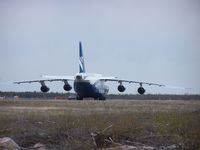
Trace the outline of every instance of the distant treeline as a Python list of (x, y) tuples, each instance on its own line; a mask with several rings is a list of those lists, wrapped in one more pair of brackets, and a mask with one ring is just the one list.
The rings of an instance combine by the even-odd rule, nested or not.
[(119, 95), (111, 94), (107, 96), (107, 99), (121, 99), (136, 100), (200, 100), (200, 95), (179, 95), (163, 94), (147, 94), (141, 95), (137, 94), (133, 95), (134, 94), (129, 94)]
[[(138, 100), (200, 100), (200, 95), (179, 95), (161, 94), (153, 94), (141, 95), (135, 94), (137, 95), (129, 94), (109, 94), (108, 96), (107, 94), (107, 99), (121, 99)], [(0, 91), (0, 97), (3, 98), (24, 98), (41, 99), (68, 99), (69, 96), (75, 97), (75, 94), (73, 93), (62, 93), (52, 92), (48, 93), (36, 92), (4, 92)]]
[(62, 93), (52, 92), (48, 93), (36, 92), (37, 91), (31, 92), (4, 92), (0, 91), (0, 97), (11, 98), (17, 97), (22, 98), (29, 98), (44, 99), (50, 99), (61, 98), (65, 99), (63, 98), (67, 99), (71, 94), (72, 93)]

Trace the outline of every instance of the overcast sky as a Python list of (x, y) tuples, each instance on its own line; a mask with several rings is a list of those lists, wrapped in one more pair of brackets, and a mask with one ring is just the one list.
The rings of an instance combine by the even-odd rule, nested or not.
[[(104, 0), (21, 0), (0, 0), (0, 69), (0, 91), (39, 91), (41, 85), (37, 84), (17, 85), (8, 84), (8, 82), (38, 79), (41, 74), (56, 75), (73, 75), (78, 72), (78, 42), (82, 41), (87, 72), (101, 73), (106, 76), (117, 76), (121, 78), (139, 81), (145, 81), (184, 87), (193, 87), (191, 91), (163, 88), (146, 87), (148, 93), (200, 93), (200, 0)], [(65, 92), (62, 88), (63, 83), (48, 83), (52, 91)], [(127, 93), (131, 93), (135, 94), (138, 85), (127, 86)], [(117, 92), (117, 84), (111, 84), (111, 93)]]

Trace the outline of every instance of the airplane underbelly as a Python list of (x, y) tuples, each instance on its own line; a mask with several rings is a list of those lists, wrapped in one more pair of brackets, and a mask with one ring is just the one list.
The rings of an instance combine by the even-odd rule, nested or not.
[(82, 97), (96, 97), (96, 96), (98, 93), (98, 91), (95, 86), (94, 86), (88, 82), (74, 82), (74, 89), (77, 94)]

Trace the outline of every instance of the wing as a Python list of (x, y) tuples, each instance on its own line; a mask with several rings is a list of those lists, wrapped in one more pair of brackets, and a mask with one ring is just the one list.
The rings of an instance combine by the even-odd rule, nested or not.
[(117, 77), (103, 77), (98, 79), (106, 82), (107, 81), (112, 81), (120, 83), (126, 82), (128, 83), (139, 84), (141, 86), (144, 84), (151, 86), (151, 85), (155, 86), (164, 87), (172, 89), (188, 90), (190, 90), (193, 88), (187, 87), (173, 86), (161, 84), (148, 82), (144, 82), (129, 80), (118, 79)]
[(32, 83), (37, 82), (42, 83), (47, 82), (60, 81), (64, 82), (69, 81), (73, 81), (74, 80), (74, 76), (53, 76), (43, 75), (40, 77), (46, 78), (48, 79), (34, 80), (24, 81), (14, 82), (14, 84), (28, 83)]
[(143, 85), (144, 84), (151, 86), (151, 85), (156, 86), (163, 87), (167, 85), (162, 84), (147, 82), (142, 82), (138, 81), (128, 80), (119, 79), (116, 77), (103, 77), (101, 78), (100, 79), (100, 80), (105, 81), (112, 81), (116, 82), (121, 83), (125, 82), (130, 83)]
[(43, 75), (40, 77), (56, 80), (54, 79), (59, 80), (63, 80), (74, 81), (75, 77), (74, 79), (74, 76), (53, 76), (47, 75)]

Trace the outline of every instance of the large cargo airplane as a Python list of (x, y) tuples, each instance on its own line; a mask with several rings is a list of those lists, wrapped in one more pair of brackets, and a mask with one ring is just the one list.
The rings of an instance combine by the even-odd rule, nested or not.
[(73, 76), (55, 76), (43, 75), (42, 77), (46, 79), (40, 80), (32, 80), (28, 81), (14, 82), (15, 84), (28, 83), (32, 83), (37, 82), (41, 84), (41, 88), (40, 88), (42, 92), (48, 92), (50, 89), (46, 86), (45, 82), (47, 82), (60, 81), (64, 83), (63, 89), (66, 91), (70, 91), (72, 88), (68, 81), (73, 81), (74, 87), (74, 92), (75, 90), (77, 96), (76, 97), (77, 100), (83, 100), (83, 98), (89, 98), (89, 97), (93, 98), (97, 100), (105, 100), (106, 98), (106, 94), (108, 94), (109, 88), (105, 83), (109, 81), (113, 82), (117, 82), (119, 83), (118, 88), (117, 88), (119, 92), (124, 92), (125, 90), (123, 83), (127, 82), (128, 83), (139, 84), (138, 90), (137, 90), (139, 94), (143, 94), (145, 93), (145, 89), (143, 87), (144, 84), (148, 85), (152, 85), (160, 87), (164, 86), (166, 86), (162, 84), (143, 82), (120, 79), (116, 77), (107, 77), (103, 76), (100, 74), (86, 73), (84, 61), (82, 46), (81, 42), (79, 42), (79, 73), (78, 73)]

